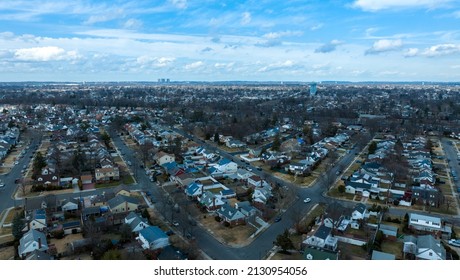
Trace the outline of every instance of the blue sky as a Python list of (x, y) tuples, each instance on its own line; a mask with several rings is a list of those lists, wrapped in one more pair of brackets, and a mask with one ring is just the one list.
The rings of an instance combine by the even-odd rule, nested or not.
[(179, 81), (218, 81), (241, 80), (264, 81), (314, 81), (333, 80), (366, 81), (460, 81), (460, 0), (361, 0), (281, 1), (277, 0), (237, 1), (191, 0), (115, 1), (77, 0), (73, 1), (51, 0), (0, 0), (0, 81), (156, 81), (159, 77)]

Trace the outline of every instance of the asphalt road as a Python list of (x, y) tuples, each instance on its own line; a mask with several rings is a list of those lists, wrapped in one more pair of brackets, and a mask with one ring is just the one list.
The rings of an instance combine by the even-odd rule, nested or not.
[[(24, 165), (28, 165), (31, 164), (32, 158), (31, 158), (37, 149), (39, 144), (41, 140), (41, 134), (36, 134), (37, 136), (32, 139), (30, 145), (25, 146), (26, 152), (22, 158), (17, 159), (18, 164), (14, 165), (9, 173), (0, 176), (1, 179), (6, 186), (0, 191), (0, 212), (8, 208), (13, 207), (17, 205), (21, 205), (23, 203), (20, 201), (14, 200), (13, 197), (17, 187), (15, 180), (18, 178), (22, 178), (21, 170), (22, 170)], [(22, 145), (26, 145), (25, 143)]]

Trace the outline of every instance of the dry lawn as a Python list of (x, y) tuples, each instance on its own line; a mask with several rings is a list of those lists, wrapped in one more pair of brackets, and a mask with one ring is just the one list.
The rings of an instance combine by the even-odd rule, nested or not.
[(48, 244), (54, 244), (56, 247), (58, 255), (60, 253), (66, 252), (68, 249), (69, 244), (74, 241), (77, 240), (83, 239), (83, 237), (81, 233), (77, 234), (73, 234), (67, 235), (62, 239), (57, 239), (51, 238), (48, 242)]
[(7, 260), (14, 259), (15, 254), (15, 250), (13, 246), (9, 246), (9, 247), (0, 248), (0, 260)]
[(256, 232), (256, 229), (250, 225), (240, 225), (232, 227), (226, 227), (215, 220), (214, 217), (206, 216), (208, 218), (202, 218), (205, 216), (200, 216), (199, 221), (205, 228), (209, 229), (216, 238), (231, 246), (241, 246), (249, 244), (253, 240), (249, 238), (252, 234)]
[(298, 252), (293, 253), (289, 254), (283, 254), (279, 252), (275, 253), (269, 260), (302, 260), (304, 259), (302, 254)]
[(402, 242), (392, 241), (383, 241), (381, 245), (381, 251), (386, 253), (393, 254), (396, 256), (396, 259), (403, 259), (402, 251), (403, 249), (403, 244)]

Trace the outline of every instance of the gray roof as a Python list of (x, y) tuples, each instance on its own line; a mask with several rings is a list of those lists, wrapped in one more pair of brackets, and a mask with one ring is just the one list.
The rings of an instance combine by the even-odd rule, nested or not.
[(100, 214), (100, 207), (98, 206), (94, 206), (92, 207), (87, 207), (83, 209), (83, 213), (82, 213), (84, 216)]
[(110, 208), (114, 208), (120, 205), (121, 204), (126, 203), (139, 204), (139, 200), (136, 198), (122, 195), (118, 195), (108, 201), (107, 204), (108, 204)]
[(373, 250), (371, 260), (395, 260), (395, 255), (383, 252), (377, 251), (378, 250)]
[(446, 251), (442, 245), (439, 240), (437, 240), (431, 235), (422, 235), (424, 236), (419, 236), (418, 239), (417, 245), (418, 249), (423, 248), (431, 249), (443, 259), (446, 259)]
[(396, 236), (398, 231), (398, 229), (397, 227), (385, 224), (381, 224), (380, 226), (380, 230), (385, 234), (387, 235), (392, 234), (390, 235)]
[(354, 210), (360, 212), (358, 213), (364, 214), (366, 210), (366, 208), (367, 208), (365, 204), (361, 203), (359, 203), (355, 206)]
[(25, 259), (28, 260), (54, 260), (54, 258), (50, 255), (48, 253), (37, 250), (35, 250)]
[(331, 228), (328, 227), (323, 224), (322, 223), (315, 233), (314, 236), (321, 239), (326, 240), (327, 236), (331, 233)]
[(156, 240), (165, 238), (167, 239), (168, 237), (159, 227), (155, 226), (150, 226), (148, 227), (143, 229), (138, 233), (141, 235), (150, 243)]
[(430, 216), (418, 214), (416, 213), (410, 213), (409, 216), (409, 223), (411, 219), (423, 220), (432, 222), (436, 223), (441, 224), (441, 218), (437, 217)]
[(417, 244), (417, 237), (411, 235), (407, 235), (405, 236), (404, 237), (404, 243), (412, 243)]
[(44, 251), (48, 249), (48, 246), (45, 234), (41, 232), (34, 229), (32, 229), (25, 233), (24, 235), (20, 240), (20, 244), (18, 248), (18, 252), (21, 256), (29, 246), (35, 242), (38, 242), (40, 238), (41, 246), (43, 246), (39, 249), (38, 246), (36, 249)]

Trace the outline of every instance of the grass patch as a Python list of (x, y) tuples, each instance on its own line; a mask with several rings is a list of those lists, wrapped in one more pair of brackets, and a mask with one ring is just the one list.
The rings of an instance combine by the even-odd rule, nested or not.
[(439, 187), (444, 195), (452, 195), (452, 189), (450, 185), (448, 184), (441, 184), (437, 187)]
[(285, 254), (278, 252), (274, 254), (269, 260), (304, 260), (303, 256), (304, 255), (299, 252), (294, 252), (289, 254)]
[(338, 242), (338, 248), (341, 252), (341, 253), (339, 257), (340, 260), (366, 260), (368, 257), (367, 251), (365, 250), (360, 246), (353, 245), (348, 243)]
[(127, 185), (134, 184), (135, 182), (134, 178), (132, 177), (134, 176), (129, 175), (128, 176), (124, 176), (122, 182), (123, 180), (123, 184)]
[(402, 253), (403, 247), (403, 243), (399, 242), (386, 240), (387, 241), (383, 241), (381, 245), (381, 251), (387, 253), (395, 255), (396, 259), (401, 259), (403, 258)]
[(95, 186), (95, 188), (105, 188), (114, 187), (120, 185), (120, 182), (118, 181), (113, 181), (115, 182), (105, 183), (97, 183)]

